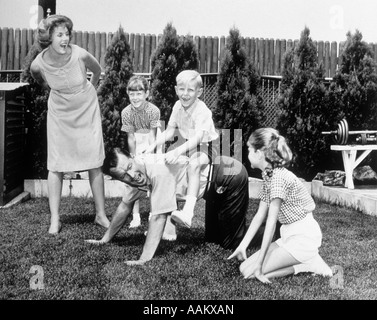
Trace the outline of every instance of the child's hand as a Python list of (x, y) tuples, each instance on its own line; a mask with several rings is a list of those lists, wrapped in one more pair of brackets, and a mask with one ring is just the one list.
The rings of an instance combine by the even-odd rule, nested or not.
[(246, 260), (247, 256), (246, 253), (246, 249), (239, 247), (237, 247), (235, 251), (227, 258), (229, 260), (233, 258), (237, 258), (238, 261), (242, 261)]
[(86, 243), (98, 245), (102, 245), (106, 243), (105, 241), (101, 240), (87, 239), (89, 240), (84, 240)]
[(177, 154), (176, 150), (174, 150), (167, 152), (165, 155), (165, 162), (168, 164), (172, 164), (176, 163), (179, 157), (179, 154)]
[(142, 147), (138, 153), (139, 154), (148, 154), (153, 153), (155, 148), (152, 146), (148, 146), (150, 147), (143, 148)]
[(138, 265), (142, 265), (146, 263), (148, 261), (144, 260), (128, 260), (130, 261), (126, 261), (125, 263), (130, 266)]
[(271, 283), (267, 277), (262, 273), (262, 265), (258, 263), (252, 263), (243, 268), (241, 266), (241, 272), (245, 279), (247, 279), (256, 278), (263, 283)]

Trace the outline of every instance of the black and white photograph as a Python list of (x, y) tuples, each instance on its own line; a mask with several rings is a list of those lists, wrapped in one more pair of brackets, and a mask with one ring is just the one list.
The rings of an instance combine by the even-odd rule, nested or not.
[(238, 317), (258, 306), (255, 301), (300, 301), (377, 300), (377, 5), (374, 0), (105, 0), (0, 0), (0, 301), (127, 301), (137, 317), (161, 316), (168, 318), (215, 315)]

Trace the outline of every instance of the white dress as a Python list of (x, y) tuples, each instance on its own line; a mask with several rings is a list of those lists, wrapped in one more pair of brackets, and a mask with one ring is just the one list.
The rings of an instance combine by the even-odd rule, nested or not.
[(95, 88), (87, 79), (85, 67), (79, 60), (80, 52), (83, 49), (76, 45), (71, 44), (72, 52), (69, 62), (61, 68), (56, 68), (43, 61), (43, 55), (47, 49), (43, 50), (36, 58), (38, 65), (45, 80), (51, 89), (48, 101), (47, 128), (48, 153), (47, 166), (49, 171), (65, 172), (70, 171), (83, 171), (95, 168), (101, 167), (104, 159), (104, 148), (101, 117), (97, 94)]

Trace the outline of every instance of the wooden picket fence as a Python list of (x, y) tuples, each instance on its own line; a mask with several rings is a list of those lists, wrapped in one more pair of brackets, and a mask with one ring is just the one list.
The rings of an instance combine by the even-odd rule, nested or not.
[[(280, 40), (246, 37), (241, 39), (243, 45), (248, 55), (261, 75), (281, 75), (284, 53), (297, 44), (299, 40)], [(23, 62), (34, 41), (34, 29), (4, 28), (0, 28), (0, 70), (18, 70), (22, 69)], [(200, 63), (199, 68), (199, 73), (218, 73), (220, 63), (226, 43), (226, 37), (211, 36), (205, 37), (186, 35), (193, 39), (197, 45)], [(131, 48), (134, 72), (141, 73), (151, 73), (151, 57), (162, 35), (125, 33)], [(115, 33), (76, 31), (73, 32), (72, 42), (88, 50), (100, 63), (104, 68), (104, 59), (107, 48)], [(331, 78), (335, 74), (344, 43), (318, 41), (314, 41), (318, 51), (318, 62), (323, 64), (325, 71), (325, 76)], [(377, 63), (377, 43), (371, 43), (370, 45), (374, 53), (374, 58)]]

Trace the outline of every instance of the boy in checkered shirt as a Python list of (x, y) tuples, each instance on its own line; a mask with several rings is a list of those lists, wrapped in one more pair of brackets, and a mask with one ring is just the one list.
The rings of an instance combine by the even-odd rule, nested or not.
[[(269, 283), (271, 278), (284, 276), (301, 272), (310, 272), (324, 276), (332, 276), (332, 270), (323, 260), (317, 250), (321, 246), (322, 236), (321, 230), (312, 213), (315, 207), (315, 203), (304, 185), (293, 173), (285, 168), (292, 158), (292, 153), (285, 140), (274, 128), (262, 128), (253, 132), (248, 141), (249, 159), (252, 167), (262, 170), (263, 183), (260, 193), (260, 202), (258, 210), (251, 223), (248, 230), (240, 244), (228, 260), (235, 257), (242, 262), (240, 266), (240, 271), (245, 278), (256, 278), (262, 282)], [(261, 249), (247, 259), (246, 250), (259, 228), (266, 218), (267, 218)], [(277, 220), (282, 224), (280, 230), (281, 238), (271, 243)]]

